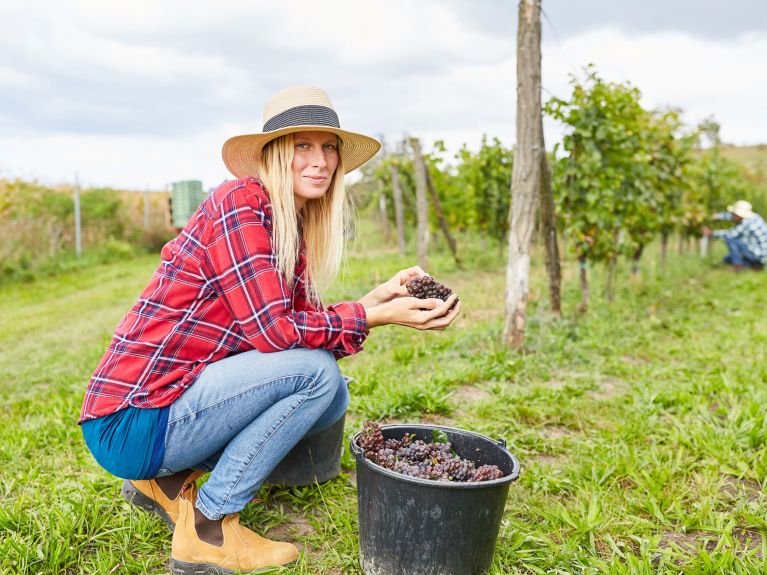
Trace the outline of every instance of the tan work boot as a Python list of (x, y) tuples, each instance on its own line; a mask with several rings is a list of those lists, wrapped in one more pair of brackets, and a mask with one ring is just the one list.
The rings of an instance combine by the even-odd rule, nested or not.
[(183, 492), (179, 499), (179, 516), (176, 529), (173, 535), (170, 568), (172, 573), (178, 575), (217, 575), (239, 573), (251, 573), (291, 563), (299, 557), (299, 550), (290, 543), (271, 541), (260, 536), (240, 524), (238, 513), (226, 516), (222, 522), (223, 544), (219, 547), (200, 540), (195, 529), (194, 499), (196, 494), (194, 487)]
[[(146, 511), (154, 513), (161, 517), (166, 523), (172, 533), (178, 518), (179, 495), (174, 499), (168, 498), (160, 487), (156, 480), (124, 480), (121, 492), (122, 496), (130, 503)], [(184, 481), (184, 485), (194, 481), (205, 473), (201, 471), (192, 471)]]

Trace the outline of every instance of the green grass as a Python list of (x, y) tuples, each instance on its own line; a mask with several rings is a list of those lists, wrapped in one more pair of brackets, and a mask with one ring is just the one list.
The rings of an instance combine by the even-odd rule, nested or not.
[[(461, 294), (463, 312), (449, 330), (427, 334), (390, 325), (373, 331), (362, 354), (341, 361), (342, 370), (356, 378), (346, 436), (358, 430), (365, 418), (444, 423), (505, 439), (522, 464), (521, 479), (511, 487), (491, 573), (761, 573), (767, 569), (765, 498), (761, 489), (767, 479), (767, 379), (765, 274), (727, 272), (692, 254), (672, 257), (664, 273), (649, 262), (640, 278), (630, 279), (622, 268), (616, 300), (609, 304), (601, 299), (602, 270), (594, 270), (592, 310), (579, 318), (573, 314), (579, 298), (575, 266), (565, 268), (565, 319), (555, 321), (547, 312), (542, 271), (535, 269), (526, 354), (511, 353), (500, 345), (504, 277), (502, 262), (476, 245), (463, 254), (469, 269), (458, 271), (444, 254), (435, 256), (429, 270)], [(94, 464), (75, 425), (85, 387), (116, 325), (145, 284), (158, 261), (156, 257), (145, 257), (0, 288), (0, 399), (4, 408), (4, 425), (0, 427), (0, 574), (165, 573), (171, 539), (163, 522), (130, 507), (119, 498), (119, 482)], [(243, 522), (273, 537), (293, 540), (305, 550), (299, 563), (281, 573), (323, 575), (359, 572), (353, 459), (345, 452), (343, 476), (320, 486), (304, 488), (263, 488), (243, 513)], [(353, 298), (413, 262), (363, 236), (329, 299)]]
[(762, 144), (751, 146), (739, 146), (723, 145), (722, 150), (723, 156), (740, 164), (745, 168), (750, 175), (761, 180), (762, 185), (767, 184), (767, 145)]

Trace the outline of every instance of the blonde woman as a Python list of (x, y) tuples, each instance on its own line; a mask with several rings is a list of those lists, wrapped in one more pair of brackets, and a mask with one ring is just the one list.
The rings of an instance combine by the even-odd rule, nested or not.
[[(422, 330), (447, 328), (461, 309), (453, 300), (418, 300), (407, 295), (404, 282), (425, 272), (418, 267), (402, 270), (359, 300), (323, 307), (319, 296), (333, 278), (343, 257), (344, 175), (371, 158), (381, 146), (375, 139), (341, 129), (337, 116), (324, 90), (297, 86), (274, 95), (265, 106), (263, 131), (232, 138), (223, 145), (224, 162), (237, 179), (222, 184), (199, 208), (179, 236), (162, 249), (162, 263), (133, 307), (121, 322), (87, 389), (80, 419), (84, 437), (95, 459), (108, 471), (127, 480), (124, 491), (132, 502), (163, 517), (174, 531), (170, 570), (180, 574), (235, 573), (290, 563), (298, 557), (298, 550), (289, 543), (271, 541), (238, 524), (238, 514), (285, 455), (303, 438), (330, 427), (343, 416), (348, 404), (348, 391), (335, 360), (359, 352), (370, 329), (387, 324), (399, 324)], [(193, 482), (208, 470), (211, 474), (198, 491)]]

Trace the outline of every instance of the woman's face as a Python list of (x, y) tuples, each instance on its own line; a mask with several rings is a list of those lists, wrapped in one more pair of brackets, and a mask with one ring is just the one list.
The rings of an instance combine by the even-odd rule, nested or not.
[(307, 200), (320, 198), (327, 192), (339, 161), (337, 136), (331, 133), (318, 131), (309, 131), (294, 133), (294, 156), (292, 164), (293, 186), (297, 211), (301, 209)]

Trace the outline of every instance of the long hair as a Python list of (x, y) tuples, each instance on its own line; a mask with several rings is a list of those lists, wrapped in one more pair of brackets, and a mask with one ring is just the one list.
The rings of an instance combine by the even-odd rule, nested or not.
[(272, 240), (278, 268), (283, 274), (291, 288), (295, 279), (294, 274), (298, 257), (300, 242), (299, 219), (301, 220), (306, 248), (307, 267), (304, 279), (307, 296), (315, 307), (321, 307), (321, 295), (334, 279), (340, 267), (344, 251), (344, 226), (347, 203), (344, 181), (343, 160), (339, 150), (339, 161), (327, 192), (321, 198), (307, 200), (300, 215), (296, 214), (293, 187), (292, 165), (294, 154), (294, 139), (291, 133), (267, 143), (261, 154), (259, 175), (270, 196), (273, 214), (273, 225)]

